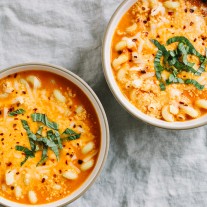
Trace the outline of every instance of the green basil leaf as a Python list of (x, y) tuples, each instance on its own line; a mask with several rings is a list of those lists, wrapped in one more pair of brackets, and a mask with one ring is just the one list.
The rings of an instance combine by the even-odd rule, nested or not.
[(205, 69), (207, 62), (207, 58), (205, 58), (205, 59), (196, 72), (195, 75), (200, 76), (202, 72), (206, 71), (205, 70)]
[(161, 80), (161, 71), (162, 71), (165, 69), (161, 66), (160, 61), (160, 60), (162, 56), (162, 51), (158, 50), (155, 57), (154, 62), (154, 66), (156, 74), (157, 79), (160, 80)]
[(21, 120), (22, 125), (26, 132), (29, 139), (30, 144), (32, 152), (33, 151), (34, 151), (36, 146), (35, 143), (35, 142), (37, 139), (36, 135), (32, 132), (31, 131), (27, 121), (25, 120)]
[(184, 81), (180, 78), (176, 77), (174, 74), (170, 74), (169, 78), (166, 80), (166, 82), (168, 85), (174, 83), (184, 83)]
[(50, 148), (51, 148), (51, 149), (54, 153), (56, 156), (57, 160), (59, 160), (59, 152), (57, 144), (53, 141), (47, 138), (43, 137), (42, 138), (38, 138), (37, 141), (38, 142), (43, 142), (44, 144), (45, 145)]
[(61, 141), (59, 132), (55, 130), (54, 133), (52, 130), (48, 130), (50, 131), (47, 131), (47, 138), (48, 138), (53, 141), (58, 145), (59, 149), (62, 149), (62, 142)]
[(42, 136), (43, 126), (41, 126), (38, 128), (38, 132), (37, 130), (36, 135)]
[(168, 60), (169, 65), (171, 66), (175, 65), (175, 64), (177, 60), (177, 58), (175, 57), (171, 58), (173, 59)]
[(18, 109), (16, 110), (11, 112), (10, 111), (8, 115), (10, 116), (14, 116), (20, 114), (24, 114), (25, 112), (25, 110), (23, 109)]
[(41, 159), (37, 164), (37, 166), (42, 164), (47, 160), (48, 156), (47, 157), (48, 147), (45, 145), (43, 145), (42, 155)]
[(54, 130), (58, 130), (58, 126), (57, 123), (53, 122), (50, 122), (45, 114), (37, 113), (35, 113), (31, 115), (33, 121), (36, 122), (41, 122), (48, 127), (54, 129)]
[(196, 80), (192, 79), (186, 79), (185, 82), (187, 84), (192, 84), (199, 90), (203, 90), (204, 86), (204, 85), (199, 84)]
[(170, 56), (173, 57), (177, 56), (178, 54), (177, 55), (177, 50), (172, 50), (174, 51), (168, 51)]
[[(68, 141), (69, 139), (69, 141), (78, 139), (79, 137), (80, 139), (81, 134), (77, 133), (71, 129), (68, 129), (68, 128), (62, 133), (61, 137), (65, 137), (60, 140), (64, 141)], [(68, 135), (70, 136), (67, 136)]]
[(157, 40), (153, 39), (149, 40), (159, 49), (157, 50), (160, 50), (163, 54), (164, 55), (168, 53), (164, 45), (160, 44)]
[(15, 148), (17, 151), (21, 151), (25, 153), (25, 159), (21, 162), (21, 166), (27, 161), (29, 157), (33, 158), (34, 156), (34, 152), (25, 147), (18, 145), (16, 145)]
[(188, 46), (189, 48), (189, 54), (193, 54), (197, 56), (197, 58), (198, 56), (201, 62), (205, 61), (204, 60), (204, 57), (198, 52), (187, 38), (183, 36), (177, 36), (173, 37), (167, 40), (167, 45), (171, 44), (175, 42), (183, 43), (184, 44)]
[(159, 84), (161, 91), (164, 91), (166, 88), (164, 84), (165, 83), (161, 83)]

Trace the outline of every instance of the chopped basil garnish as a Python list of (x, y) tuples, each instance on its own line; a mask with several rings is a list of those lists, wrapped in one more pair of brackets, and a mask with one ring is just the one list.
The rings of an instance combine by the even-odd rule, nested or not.
[(185, 82), (187, 84), (193, 84), (197, 89), (202, 90), (204, 87), (204, 85), (199, 84), (196, 80), (190, 79), (186, 79)]
[(15, 145), (15, 149), (18, 151), (21, 151), (25, 153), (25, 159), (21, 162), (21, 166), (27, 161), (29, 157), (33, 158), (34, 156), (34, 152), (33, 151), (28, 149), (28, 148), (21, 146), (17, 145), (16, 147)]
[(82, 134), (79, 134), (70, 129), (67, 128), (62, 134), (62, 137), (65, 137), (61, 140), (65, 141), (70, 140), (68, 141), (73, 140), (80, 138), (80, 135)]
[(160, 83), (160, 87), (161, 91), (164, 91), (166, 88), (164, 84), (162, 83)]
[[(57, 160), (59, 160), (59, 150), (62, 149), (62, 142), (67, 141), (75, 140), (79, 138), (80, 138), (81, 134), (79, 134), (72, 130), (67, 128), (60, 136), (60, 134), (58, 130), (58, 124), (54, 122), (50, 122), (45, 114), (32, 114), (31, 116), (34, 122), (41, 122), (45, 125), (39, 127), (36, 133), (34, 133), (31, 131), (27, 121), (25, 120), (21, 120), (23, 128), (24, 128), (27, 134), (30, 144), (31, 150), (25, 147), (17, 145), (15, 149), (19, 151), (23, 151), (25, 154), (25, 158), (23, 162), (21, 162), (21, 166), (22, 165), (26, 162), (29, 157), (35, 157), (35, 153), (38, 151), (42, 151), (42, 155), (41, 160), (36, 165), (40, 165), (46, 161), (48, 157), (47, 155), (48, 151), (48, 149), (52, 150), (56, 156)], [(53, 130), (48, 130), (45, 138), (42, 134), (44, 126), (47, 127), (51, 128)]]
[(31, 131), (27, 121), (25, 120), (21, 120), (23, 128), (24, 128), (27, 133), (28, 139), (29, 137), (30, 146), (32, 151), (35, 151), (36, 146), (35, 143), (36, 139), (37, 139), (35, 134), (32, 132)]
[(44, 145), (43, 146), (42, 155), (41, 159), (37, 164), (37, 166), (42, 164), (46, 161), (48, 157), (47, 154), (48, 150), (48, 146)]
[[(188, 39), (182, 36), (175, 36), (175, 37), (168, 39), (166, 44), (168, 45), (173, 43), (178, 42), (178, 47), (174, 50), (167, 50), (164, 45), (160, 44), (157, 40), (151, 40), (151, 41), (158, 49), (154, 61), (154, 66), (157, 79), (160, 81), (160, 88), (161, 90), (165, 90), (166, 86), (167, 85), (175, 83), (181, 83), (192, 84), (199, 90), (203, 90), (204, 86), (199, 84), (198, 82), (192, 79), (188, 79), (186, 80), (179, 77), (177, 76), (183, 71), (190, 72), (197, 76), (198, 76), (202, 75), (200, 74), (205, 71), (205, 67), (207, 63), (207, 48), (205, 56), (201, 55), (194, 47)], [(189, 62), (188, 59), (188, 55), (194, 55), (198, 57), (200, 61), (200, 66), (197, 71), (194, 67), (195, 63)], [(164, 81), (162, 78), (161, 73), (165, 70), (171, 73), (168, 79)], [(163, 57), (163, 61), (161, 61), (162, 56)]]
[(53, 122), (50, 122), (45, 114), (35, 113), (31, 115), (33, 121), (36, 122), (42, 122), (42, 123), (50, 128), (57, 130), (58, 130), (58, 126), (57, 123)]
[(20, 114), (24, 114), (25, 112), (26, 111), (22, 109), (18, 109), (16, 110), (11, 112), (10, 111), (8, 115), (10, 116), (14, 116)]
[(48, 147), (53, 151), (56, 156), (57, 160), (59, 160), (59, 152), (57, 144), (53, 141), (51, 140), (47, 137), (48, 138), (43, 137), (41, 138), (37, 138), (37, 142), (40, 142), (38, 143), (43, 144)]

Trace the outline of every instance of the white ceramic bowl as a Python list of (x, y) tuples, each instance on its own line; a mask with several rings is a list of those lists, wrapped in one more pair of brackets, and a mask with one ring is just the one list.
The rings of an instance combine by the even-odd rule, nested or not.
[(101, 140), (99, 156), (95, 166), (92, 172), (85, 182), (74, 192), (70, 195), (64, 198), (54, 202), (48, 204), (34, 205), (30, 205), (26, 204), (26, 205), (13, 202), (4, 198), (0, 197), (0, 204), (5, 205), (3, 206), (20, 207), (36, 206), (41, 207), (55, 207), (62, 206), (68, 204), (72, 202), (82, 195), (92, 185), (100, 173), (106, 160), (107, 155), (109, 146), (109, 129), (107, 119), (103, 108), (98, 98), (93, 91), (89, 86), (89, 85), (76, 75), (70, 71), (67, 70), (61, 67), (47, 64), (35, 63), (26, 63), (28, 64), (23, 64), (4, 69), (0, 71), (0, 78), (3, 78), (11, 74), (18, 73), (16, 72), (35, 70), (48, 71), (54, 73), (63, 77), (67, 79), (73, 83), (81, 89), (90, 100), (97, 114), (100, 123), (101, 133)]
[(117, 9), (113, 15), (109, 23), (106, 31), (105, 34), (103, 42), (102, 55), (102, 60), (105, 78), (111, 91), (119, 103), (131, 114), (137, 118), (138, 118), (152, 125), (157, 126), (162, 128), (175, 129), (186, 129), (198, 127), (207, 124), (207, 115), (206, 115), (194, 120), (182, 122), (168, 122), (154, 118), (151, 117), (145, 114), (139, 110), (133, 105), (129, 102), (127, 98), (124, 96), (120, 90), (114, 77), (111, 65), (111, 45), (114, 32), (120, 20), (123, 16), (137, 0), (125, 0)]

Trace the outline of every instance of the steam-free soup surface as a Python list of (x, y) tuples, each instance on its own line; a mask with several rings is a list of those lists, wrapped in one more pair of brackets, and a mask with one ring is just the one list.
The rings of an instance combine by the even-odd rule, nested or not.
[(207, 9), (205, 1), (195, 0), (188, 1), (182, 0), (138, 0), (122, 17), (115, 30), (111, 46), (111, 63), (114, 76), (121, 91), (128, 100), (142, 112), (152, 117), (170, 122), (181, 121), (186, 121), (198, 118), (207, 113), (207, 71), (206, 73), (207, 59), (206, 51), (207, 43), (207, 35), (206, 37), (207, 28), (206, 24), (207, 20)]
[(0, 196), (13, 201), (26, 204), (38, 204), (47, 203), (58, 200), (70, 194), (82, 185), (90, 174), (94, 167), (98, 156), (100, 140), (100, 129), (98, 119), (91, 103), (82, 91), (72, 83), (58, 75), (47, 72), (39, 71), (31, 71), (11, 75), (0, 80)]

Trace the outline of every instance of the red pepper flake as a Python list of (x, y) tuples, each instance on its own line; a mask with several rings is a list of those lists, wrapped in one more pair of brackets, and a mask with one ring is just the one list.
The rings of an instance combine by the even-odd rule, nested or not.
[(68, 161), (66, 159), (65, 164), (68, 165)]
[(13, 124), (13, 128), (15, 128), (17, 125), (18, 124)]
[(186, 29), (186, 26), (184, 24), (183, 29)]
[(184, 12), (187, 13), (187, 9), (188, 8), (184, 9)]
[(22, 94), (26, 94), (26, 91), (22, 91)]
[(194, 41), (195, 43), (197, 39), (195, 37)]
[(195, 23), (192, 22), (190, 22), (190, 26), (191, 26)]
[(4, 133), (0, 133), (0, 136), (4, 135)]
[(188, 10), (191, 12), (189, 13), (194, 13), (194, 10), (192, 9)]
[(146, 24), (147, 22), (147, 20), (144, 20), (143, 23)]
[(11, 190), (14, 190), (14, 186), (11, 186)]
[(175, 12), (168, 12), (168, 15), (172, 16), (174, 13)]
[(143, 12), (145, 9), (145, 7), (142, 7)]
[(15, 73), (14, 76), (15, 79), (17, 77), (17, 73)]
[(6, 164), (8, 167), (12, 165), (12, 163), (10, 162)]
[(78, 160), (78, 164), (82, 164), (84, 162), (82, 160)]
[(14, 109), (14, 107), (10, 107), (12, 108), (9, 108), (8, 112), (12, 112)]
[(45, 178), (42, 178), (42, 181), (40, 182), (44, 183), (45, 182)]
[(21, 173), (17, 172), (16, 171), (16, 175), (19, 175)]

